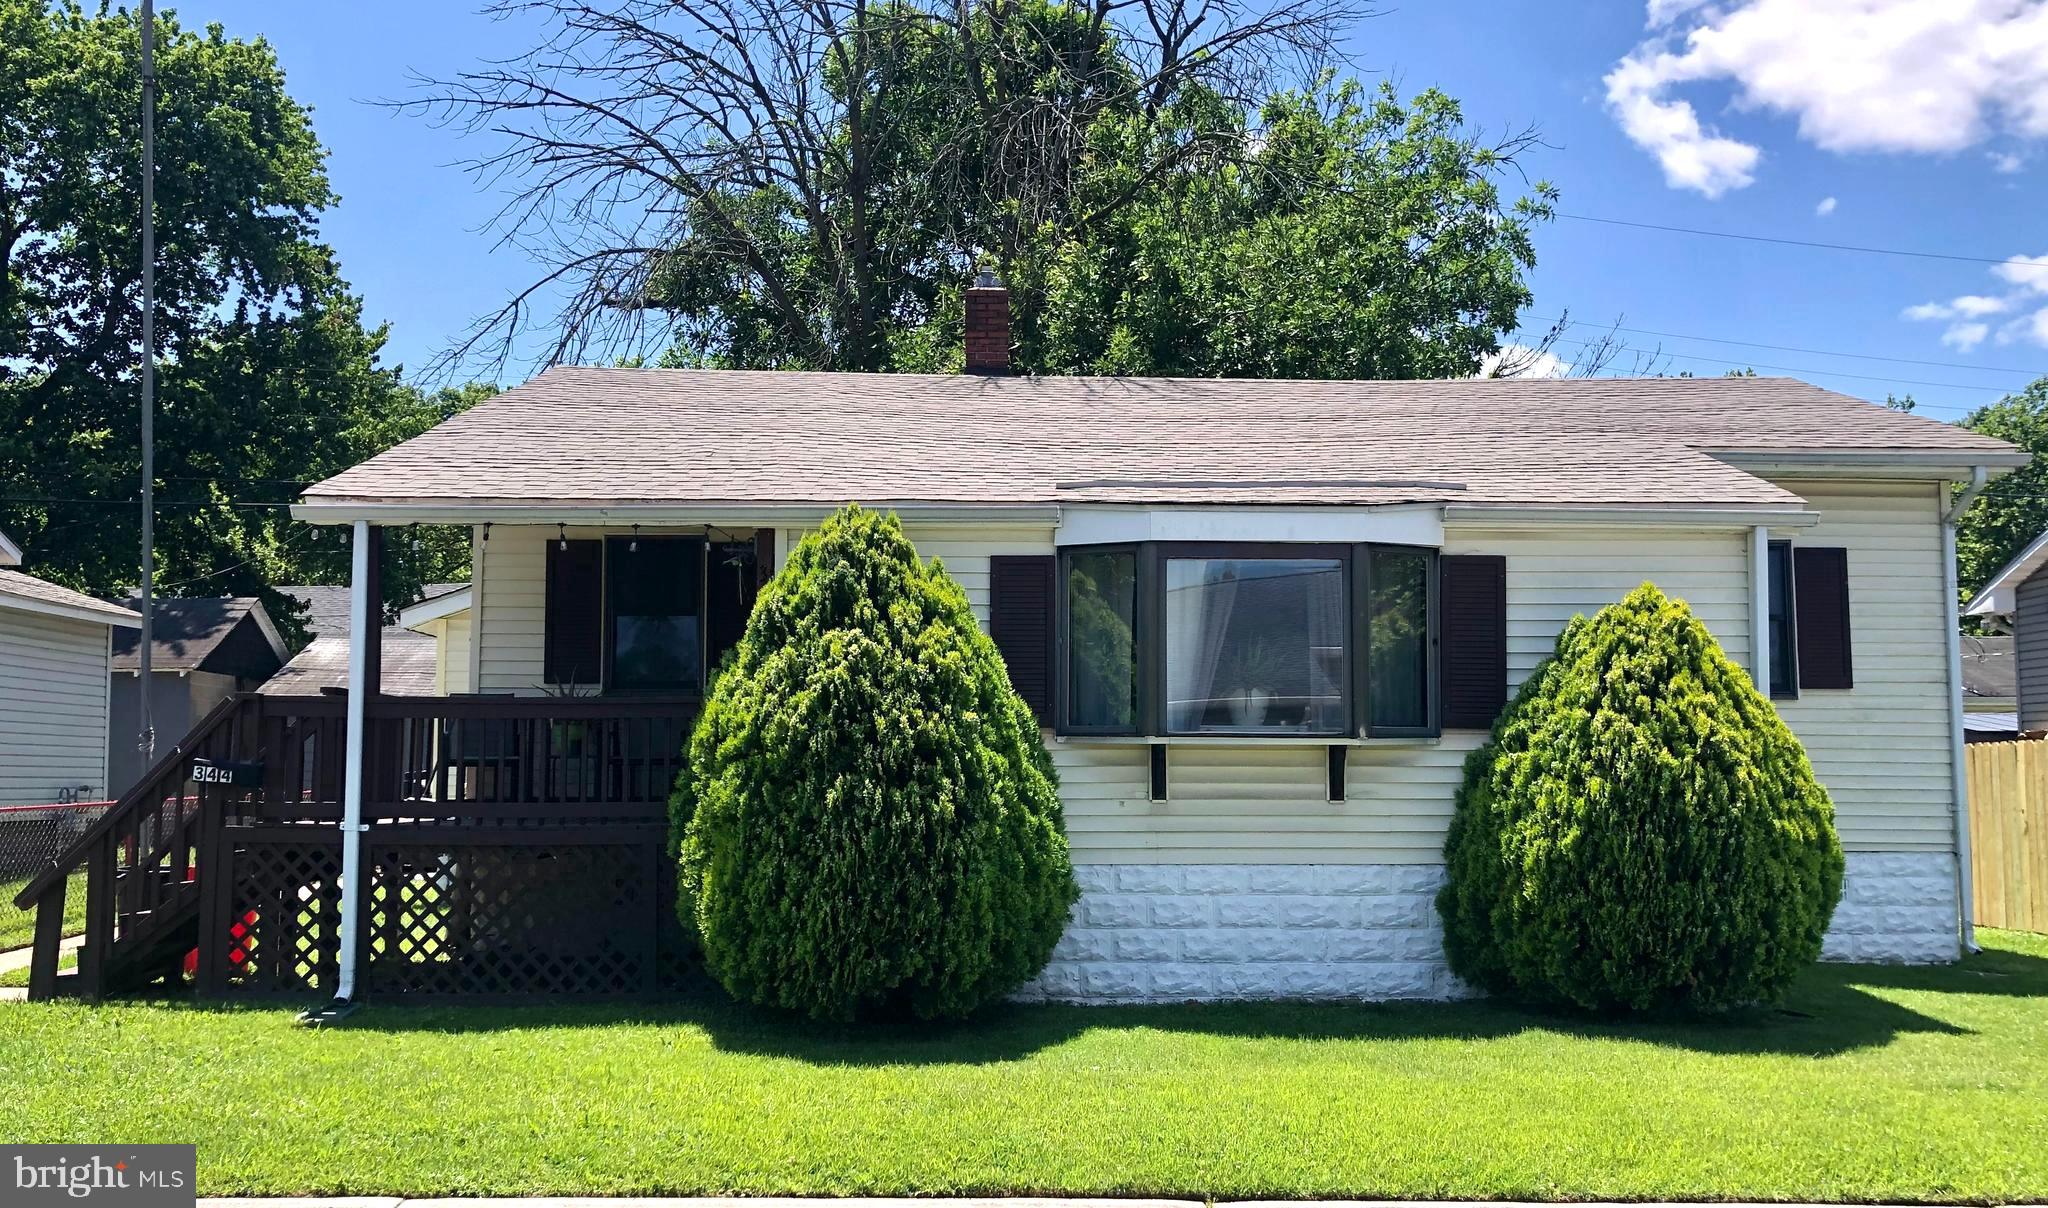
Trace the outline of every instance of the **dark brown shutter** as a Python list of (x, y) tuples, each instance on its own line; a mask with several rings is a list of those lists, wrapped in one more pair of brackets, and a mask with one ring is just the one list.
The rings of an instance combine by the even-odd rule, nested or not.
[(1051, 724), (1051, 708), (1054, 634), (1055, 557), (1051, 555), (997, 555), (990, 558), (990, 633), (1007, 665), (1012, 685), (1043, 724)]
[(547, 554), (544, 647), (544, 680), (550, 684), (575, 684), (592, 688), (601, 685), (603, 637), (602, 592), (603, 542), (596, 540), (570, 540), (566, 544), (551, 538), (546, 543)]
[(1440, 656), (1442, 704), (1441, 724), (1444, 729), (1490, 729), (1507, 701), (1506, 614), (1506, 558), (1498, 555), (1447, 555), (1440, 558)]
[(1798, 685), (1800, 689), (1848, 689), (1853, 687), (1851, 630), (1846, 548), (1793, 546), (1795, 635), (1797, 647)]

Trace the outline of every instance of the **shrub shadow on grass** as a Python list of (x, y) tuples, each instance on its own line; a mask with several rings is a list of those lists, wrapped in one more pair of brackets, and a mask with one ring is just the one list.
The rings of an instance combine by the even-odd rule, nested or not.
[(2048, 958), (1994, 950), (1949, 967), (1821, 965), (1807, 973), (1781, 1007), (1750, 1009), (1719, 1017), (1600, 1018), (1489, 1001), (1446, 1003), (1247, 1003), (1109, 1007), (1003, 1004), (960, 1022), (881, 1021), (852, 1026), (832, 1025), (734, 1003), (715, 987), (656, 1001), (501, 1007), (434, 1007), (373, 1004), (347, 1022), (349, 1028), (394, 1032), (460, 1033), (567, 1027), (700, 1027), (720, 1051), (785, 1058), (822, 1066), (986, 1064), (1020, 1060), (1088, 1033), (1106, 1030), (1152, 1030), (1248, 1040), (1284, 1039), (1353, 1041), (1439, 1039), (1483, 1041), (1539, 1032), (1658, 1045), (1705, 1053), (1825, 1057), (1886, 1044), (1905, 1034), (1966, 1035), (1969, 1031), (1872, 991), (2048, 997)]

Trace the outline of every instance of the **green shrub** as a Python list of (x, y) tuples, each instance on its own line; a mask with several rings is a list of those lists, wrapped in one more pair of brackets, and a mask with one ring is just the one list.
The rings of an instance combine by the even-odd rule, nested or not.
[(904, 1011), (926, 1018), (963, 1015), (1021, 985), (1045, 966), (1077, 897), (1054, 775), (1032, 712), (1011, 688), (999, 653), (977, 624), (963, 591), (938, 564), (922, 564), (896, 519), (849, 506), (800, 543), (760, 597), (744, 636), (721, 672), (692, 736), (672, 813), (682, 829), (680, 903), (710, 972), (739, 999), (835, 1019)]
[(1596, 1010), (1674, 1008), (1710, 1010), (1778, 998), (1798, 971), (1815, 960), (1842, 884), (1843, 859), (1832, 823), (1832, 806), (1795, 735), (1684, 604), (1645, 584), (1592, 619), (1573, 618), (1549, 658), (1525, 682), (1484, 745), (1469, 757), (1445, 849), (1449, 879), (1438, 900), (1450, 965), (1460, 977), (1488, 991)]

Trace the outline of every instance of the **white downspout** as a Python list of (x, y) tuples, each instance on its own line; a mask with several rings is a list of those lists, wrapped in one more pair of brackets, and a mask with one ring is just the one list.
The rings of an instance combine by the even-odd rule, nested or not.
[(1941, 523), (1945, 631), (1951, 732), (1952, 780), (1960, 937), (1965, 953), (1980, 951), (1974, 940), (1972, 856), (1968, 805), (1963, 716), (1963, 689), (1960, 657), (1957, 549), (1957, 522), (1988, 483), (1988, 468), (1981, 466), (1973, 468), (1967, 488), (1942, 512)]
[(349, 655), (343, 813), (341, 825), (342, 866), (339, 970), (335, 997), (336, 1003), (352, 1003), (356, 990), (358, 941), (363, 900), (361, 877), (362, 799), (366, 721), (369, 634), (374, 615), (368, 593), (371, 576), (369, 523), (359, 520), (352, 525), (351, 638)]
[(1770, 694), (1768, 559), (1769, 530), (1767, 526), (1757, 525), (1750, 529), (1749, 547), (1751, 590), (1750, 613), (1750, 668), (1754, 686), (1768, 698)]

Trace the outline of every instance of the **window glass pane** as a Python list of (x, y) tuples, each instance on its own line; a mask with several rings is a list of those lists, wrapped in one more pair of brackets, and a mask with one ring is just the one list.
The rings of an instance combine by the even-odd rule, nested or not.
[(1775, 696), (1794, 696), (1797, 692), (1795, 631), (1792, 621), (1791, 545), (1773, 542), (1768, 549), (1767, 603), (1769, 618), (1769, 694)]
[(1377, 728), (1426, 728), (1429, 724), (1428, 671), (1428, 584), (1430, 557), (1426, 551), (1377, 546), (1370, 551), (1369, 579), (1372, 597), (1369, 608), (1371, 725)]
[(612, 647), (610, 687), (620, 689), (697, 690), (701, 684), (701, 650), (699, 609), (702, 543), (696, 539), (641, 538), (636, 541), (614, 538), (607, 543), (607, 591), (612, 619)]
[(1165, 614), (1166, 723), (1174, 732), (1342, 733), (1345, 727), (1345, 571), (1339, 559), (1170, 559), (1166, 561)]
[(1073, 552), (1069, 557), (1067, 575), (1068, 654), (1068, 724), (1078, 727), (1130, 729), (1136, 725), (1137, 711), (1134, 621), (1136, 614), (1136, 554), (1132, 551)]

